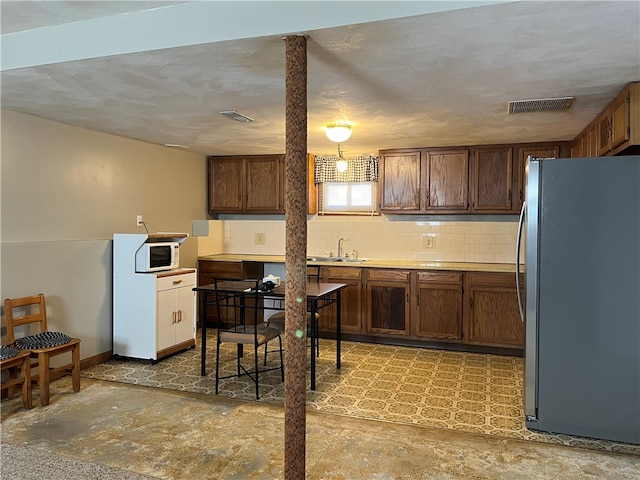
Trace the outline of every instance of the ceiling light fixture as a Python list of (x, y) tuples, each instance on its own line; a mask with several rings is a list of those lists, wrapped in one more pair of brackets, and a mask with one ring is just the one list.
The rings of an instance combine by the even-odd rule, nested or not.
[(348, 168), (348, 163), (340, 154), (340, 156), (336, 161), (336, 170), (340, 173), (345, 173)]
[(224, 116), (233, 120), (241, 122), (251, 122), (255, 121), (251, 118), (247, 116), (236, 111), (230, 110), (226, 110), (224, 111), (220, 111), (219, 113)]
[(343, 142), (347, 140), (351, 137), (351, 125), (344, 123), (334, 123), (326, 126), (325, 131), (326, 135), (328, 139), (334, 142), (339, 143)]

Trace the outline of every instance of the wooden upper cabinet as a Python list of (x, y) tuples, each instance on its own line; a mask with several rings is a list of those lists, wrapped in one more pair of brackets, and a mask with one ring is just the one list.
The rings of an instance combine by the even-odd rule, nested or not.
[(243, 211), (244, 205), (243, 201), (244, 191), (244, 163), (243, 158), (231, 156), (229, 157), (208, 157), (208, 163), (209, 185), (209, 211), (214, 212), (239, 212)]
[(472, 211), (486, 213), (512, 211), (512, 170), (513, 166), (512, 153), (512, 147), (498, 146), (500, 147), (475, 147), (473, 151), (471, 174), (472, 196)]
[(267, 155), (263, 156), (247, 157), (245, 161), (246, 176), (245, 181), (245, 210), (248, 212), (263, 213), (268, 212), (284, 212), (283, 195), (284, 177), (283, 179), (284, 165), (284, 157), (280, 155)]
[(588, 147), (586, 151), (583, 151), (582, 156), (589, 157), (594, 157), (598, 156), (597, 149), (597, 124), (593, 123), (589, 128), (585, 135), (588, 139), (588, 144), (587, 142)]
[(251, 156), (224, 156), (220, 157), (208, 156), (209, 188), (209, 212), (214, 213), (284, 213), (284, 155), (253, 155)]
[(524, 166), (527, 156), (552, 157), (569, 156), (569, 146), (573, 155), (576, 151), (575, 143), (582, 151), (582, 141), (571, 143), (565, 142), (483, 146), (386, 150), (380, 151), (381, 212), (401, 214), (510, 214), (519, 213), (521, 207), (524, 187)]
[(571, 142), (570, 147), (570, 152), (571, 158), (576, 158), (583, 157), (582, 149), (583, 145), (582, 139), (582, 135), (578, 137), (577, 137)]
[(597, 147), (598, 155), (605, 155), (629, 140), (631, 135), (630, 120), (630, 112), (631, 90), (632, 89), (628, 88), (621, 92), (618, 96), (597, 119)]
[(630, 89), (627, 89), (621, 93), (611, 105), (610, 110), (611, 120), (610, 146), (612, 150), (623, 144), (630, 139), (631, 130), (630, 127), (630, 96), (631, 94)]
[(422, 207), (421, 194), (421, 150), (398, 150), (396, 151), (380, 151), (379, 166), (381, 183), (380, 210), (384, 212), (397, 213), (405, 212), (410, 213), (420, 212)]
[[(515, 162), (514, 175), (514, 190), (515, 194), (512, 201), (512, 210), (516, 213), (520, 211), (524, 199), (525, 189), (525, 169), (527, 158), (530, 156), (540, 158), (560, 158), (561, 153), (559, 144), (540, 145), (535, 145), (519, 147)], [(573, 146), (571, 151), (573, 152)]]
[(611, 124), (610, 109), (608, 108), (596, 119), (597, 135), (597, 156), (605, 156), (611, 149)]
[(589, 151), (582, 150), (580, 155), (575, 155), (572, 150), (572, 157), (581, 156), (597, 156), (616, 155), (634, 146), (632, 153), (637, 152), (637, 148), (640, 144), (640, 82), (634, 82), (627, 85), (620, 93), (592, 123), (580, 133), (574, 142), (580, 137), (589, 136)]
[(426, 187), (426, 204), (425, 209), (430, 212), (445, 211), (449, 213), (456, 211), (466, 212), (468, 208), (468, 195), (469, 177), (468, 168), (469, 154), (467, 149), (459, 149), (455, 150), (426, 150), (424, 166), (426, 173), (425, 177)]

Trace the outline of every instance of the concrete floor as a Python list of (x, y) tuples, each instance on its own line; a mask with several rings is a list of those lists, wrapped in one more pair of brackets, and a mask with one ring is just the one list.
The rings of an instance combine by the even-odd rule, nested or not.
[[(70, 458), (164, 479), (270, 479), (283, 477), (284, 442), (283, 437), (284, 412), (281, 407), (258, 402), (239, 401), (218, 396), (197, 394), (87, 379), (83, 379), (80, 393), (72, 394), (69, 376), (53, 383), (51, 404), (47, 407), (39, 406), (36, 392), (32, 411), (23, 410), (19, 397), (2, 402), (1, 443), (20, 445)], [(309, 411), (307, 417), (306, 479), (559, 479), (638, 480), (640, 476), (640, 456), (598, 451), (433, 428), (362, 419)], [(2, 478), (32, 478), (28, 474), (5, 476), (8, 472), (2, 471)], [(26, 464), (23, 471), (28, 472), (31, 465)]]

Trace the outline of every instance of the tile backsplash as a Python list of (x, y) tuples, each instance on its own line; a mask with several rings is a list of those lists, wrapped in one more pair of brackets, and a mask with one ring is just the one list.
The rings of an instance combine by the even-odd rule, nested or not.
[[(515, 263), (515, 247), (518, 223), (510, 217), (499, 221), (436, 221), (407, 218), (398, 219), (385, 216), (368, 217), (350, 216), (321, 217), (315, 216), (308, 219), (308, 254), (325, 256), (330, 253), (336, 255), (338, 238), (344, 238), (343, 247), (345, 252), (357, 251), (359, 256), (380, 259), (497, 263)], [(285, 255), (285, 221), (281, 219), (254, 220), (234, 219), (218, 221), (219, 234), (213, 233), (221, 236), (222, 253), (242, 254)], [(256, 244), (256, 234), (264, 234), (264, 244)]]

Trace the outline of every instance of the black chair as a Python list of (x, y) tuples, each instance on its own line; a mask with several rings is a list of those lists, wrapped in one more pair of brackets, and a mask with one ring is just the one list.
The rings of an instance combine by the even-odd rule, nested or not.
[[(281, 310), (271, 315), (267, 320), (267, 325), (277, 328), (283, 333), (285, 329), (285, 310)], [(314, 281), (319, 284), (320, 278), (320, 266), (307, 266), (307, 281), (309, 282)], [(307, 312), (306, 318), (308, 335), (315, 335), (315, 333), (311, 331), (312, 327), (311, 317), (311, 313)], [(269, 351), (265, 346), (265, 358), (264, 360), (265, 366), (267, 361), (267, 354), (274, 352), (277, 350)], [(319, 342), (316, 340), (316, 356), (320, 356)], [(316, 322), (320, 319), (320, 315), (316, 312), (315, 316), (316, 318)]]
[[(284, 381), (283, 349), (280, 329), (266, 325), (260, 314), (263, 310), (263, 302), (259, 288), (261, 281), (253, 279), (214, 279), (214, 301), (217, 311), (216, 373), (215, 394), (219, 393), (219, 381), (223, 379), (248, 375), (254, 382), (256, 386), (256, 399), (259, 399), (259, 374), (280, 368), (282, 381)], [(260, 369), (258, 363), (258, 348), (264, 345), (266, 353), (266, 343), (277, 338), (279, 343), (280, 366)], [(224, 343), (236, 344), (236, 373), (232, 375), (220, 376), (220, 345)], [(242, 363), (244, 345), (252, 345), (254, 350), (254, 362), (253, 369), (247, 369)]]

